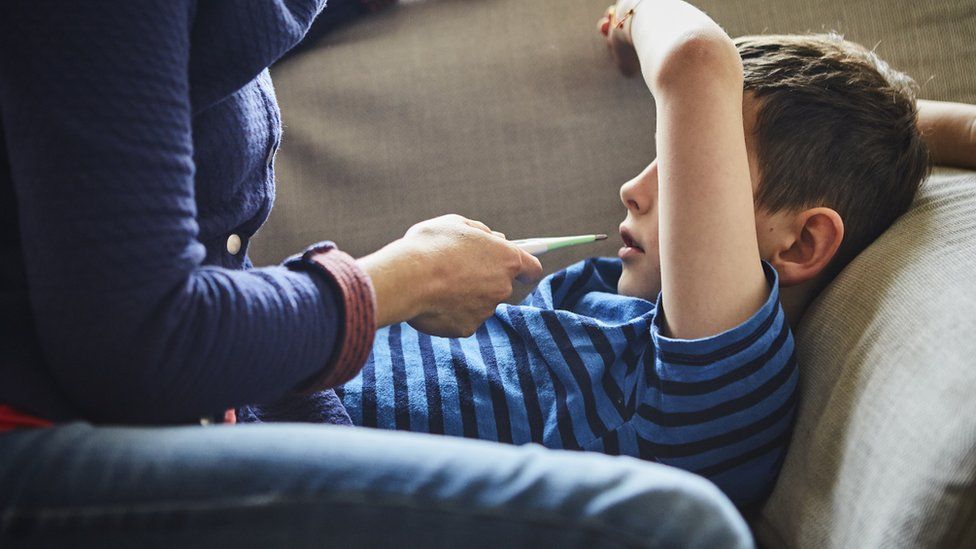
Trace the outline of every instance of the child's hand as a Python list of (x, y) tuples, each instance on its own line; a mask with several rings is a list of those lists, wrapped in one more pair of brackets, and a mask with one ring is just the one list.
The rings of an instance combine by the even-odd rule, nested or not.
[(918, 126), (925, 142), (929, 147), (934, 164), (976, 169), (976, 105), (926, 100), (918, 100)]
[(632, 0), (622, 0), (615, 5), (609, 6), (602, 17), (597, 22), (599, 32), (605, 37), (607, 46), (611, 53), (615, 63), (623, 75), (630, 77), (640, 72), (640, 64), (631, 38), (629, 17), (621, 26), (617, 13), (626, 13), (635, 6), (636, 2)]

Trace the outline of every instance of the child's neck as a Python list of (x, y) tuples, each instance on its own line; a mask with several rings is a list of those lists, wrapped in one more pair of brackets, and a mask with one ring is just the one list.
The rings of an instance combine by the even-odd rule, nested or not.
[(787, 320), (791, 327), (795, 329), (813, 298), (816, 297), (816, 280), (789, 287), (780, 287), (780, 301), (785, 313)]

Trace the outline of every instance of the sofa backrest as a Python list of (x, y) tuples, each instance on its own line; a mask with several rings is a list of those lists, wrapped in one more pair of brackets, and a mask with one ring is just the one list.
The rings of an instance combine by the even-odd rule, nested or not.
[[(625, 212), (617, 194), (619, 186), (642, 170), (654, 157), (654, 105), (642, 80), (620, 77), (596, 31), (596, 20), (606, 8), (606, 0), (520, 2), (513, 0), (443, 1), (427, 0), (395, 6), (338, 30), (319, 43), (272, 68), (285, 128), (277, 162), (278, 195), (271, 219), (252, 242), (251, 253), (256, 264), (275, 262), (316, 240), (328, 238), (355, 255), (369, 253), (401, 235), (411, 224), (440, 214), (457, 213), (480, 220), (511, 238), (616, 232)], [(600, 243), (548, 253), (542, 264), (551, 272), (590, 255), (614, 255), (621, 242), (616, 237)]]
[(801, 406), (789, 453), (775, 489), (756, 525), (758, 537), (772, 547), (976, 547), (976, 172), (937, 173), (924, 186), (911, 210), (845, 269), (806, 314), (797, 333), (798, 360), (801, 367)]

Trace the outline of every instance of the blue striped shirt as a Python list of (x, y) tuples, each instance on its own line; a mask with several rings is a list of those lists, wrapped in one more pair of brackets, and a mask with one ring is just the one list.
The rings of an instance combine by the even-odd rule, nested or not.
[(401, 323), (378, 331), (372, 353), (360, 375), (338, 391), (355, 425), (462, 436), (518, 444), (536, 442), (551, 448), (594, 451), (639, 457), (695, 472), (712, 480), (740, 506), (758, 502), (771, 490), (789, 442), (797, 396), (798, 373), (792, 335), (779, 302), (776, 272), (764, 262), (771, 293), (763, 306), (745, 323), (713, 337), (694, 340), (669, 339), (662, 331), (657, 302), (615, 294), (622, 264), (616, 259), (597, 258), (583, 261), (548, 277), (519, 305), (500, 305), (475, 335), (465, 338), (434, 338)]

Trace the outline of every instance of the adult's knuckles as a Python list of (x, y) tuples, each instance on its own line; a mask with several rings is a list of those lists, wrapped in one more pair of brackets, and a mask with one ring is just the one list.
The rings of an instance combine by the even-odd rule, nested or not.
[(494, 283), (486, 287), (485, 295), (489, 301), (498, 302), (505, 300), (509, 297), (513, 289), (512, 279), (508, 277), (498, 278)]
[(508, 273), (510, 279), (515, 277), (522, 269), (522, 263), (521, 250), (513, 247), (509, 247), (508, 251), (505, 255), (503, 264), (507, 273)]

